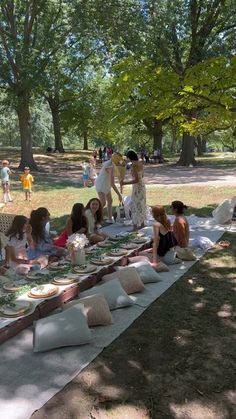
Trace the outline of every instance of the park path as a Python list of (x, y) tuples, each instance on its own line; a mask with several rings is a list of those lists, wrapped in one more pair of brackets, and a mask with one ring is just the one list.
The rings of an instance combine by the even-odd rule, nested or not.
[[(145, 183), (148, 185), (164, 185), (168, 186), (181, 185), (201, 185), (203, 184), (219, 186), (230, 185), (236, 185), (236, 168), (219, 166), (212, 166), (200, 165), (196, 167), (181, 167), (168, 163), (163, 164), (156, 164), (158, 165), (150, 164), (144, 166), (145, 176)], [(73, 182), (78, 182), (78, 178), (82, 177), (82, 171), (78, 161), (69, 161), (57, 159), (53, 156), (45, 160), (45, 155), (43, 159), (38, 162), (40, 170), (49, 174), (58, 181), (59, 179), (66, 180)], [(97, 173), (101, 169), (99, 164), (97, 167)]]
[(165, 164), (163, 165), (151, 165), (145, 166), (145, 180), (146, 184), (151, 185), (155, 185), (155, 184), (172, 186), (175, 185), (200, 185), (205, 184), (218, 186), (229, 185), (236, 185), (236, 168), (231, 168), (221, 167), (221, 168), (201, 166), (195, 167), (181, 167), (173, 165)]

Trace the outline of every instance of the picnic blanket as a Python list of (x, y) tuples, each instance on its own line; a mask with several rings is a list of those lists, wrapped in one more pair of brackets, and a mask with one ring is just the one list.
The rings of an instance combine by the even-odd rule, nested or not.
[[(33, 327), (28, 328), (13, 338), (4, 343), (0, 347), (0, 405), (1, 419), (26, 419), (59, 391), (100, 354), (102, 350), (106, 347), (123, 332), (144, 312), (147, 307), (159, 297), (181, 277), (196, 261), (170, 266), (170, 271), (161, 273), (162, 281), (154, 284), (146, 284), (146, 288), (143, 293), (132, 295), (136, 304), (130, 307), (113, 311), (114, 324), (108, 326), (92, 328), (93, 339), (91, 343), (83, 346), (62, 348), (43, 353), (33, 353), (32, 347), (33, 335)], [(198, 235), (206, 236), (215, 243), (228, 228), (236, 232), (236, 227), (228, 227), (212, 225), (210, 219), (200, 219), (196, 217), (190, 220), (191, 234), (191, 240)], [(127, 228), (121, 225), (114, 224), (105, 228), (106, 232), (113, 234), (124, 232)], [(200, 257), (205, 251), (199, 249), (196, 254)]]

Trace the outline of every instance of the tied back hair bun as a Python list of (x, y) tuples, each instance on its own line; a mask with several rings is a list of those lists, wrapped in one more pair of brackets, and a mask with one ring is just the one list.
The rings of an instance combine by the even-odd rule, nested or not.
[(174, 201), (173, 201), (171, 205), (173, 208), (177, 210), (179, 214), (182, 214), (184, 210), (188, 208), (189, 207), (185, 205), (182, 201), (176, 201), (178, 200)]

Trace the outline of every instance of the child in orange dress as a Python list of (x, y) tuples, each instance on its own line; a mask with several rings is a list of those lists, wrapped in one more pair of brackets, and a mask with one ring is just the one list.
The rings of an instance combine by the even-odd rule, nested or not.
[(25, 193), (25, 200), (28, 201), (28, 200), (31, 201), (32, 187), (33, 181), (34, 183), (34, 179), (33, 177), (30, 173), (30, 169), (29, 167), (25, 167), (24, 169), (24, 173), (25, 174), (21, 175), (21, 179), (23, 190)]

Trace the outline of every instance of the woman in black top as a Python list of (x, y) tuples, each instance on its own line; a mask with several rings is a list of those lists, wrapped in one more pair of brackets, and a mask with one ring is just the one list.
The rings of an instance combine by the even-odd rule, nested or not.
[(153, 246), (153, 261), (154, 265), (158, 263), (159, 259), (168, 264), (178, 263), (180, 261), (176, 257), (175, 246), (177, 245), (177, 241), (171, 229), (171, 224), (166, 214), (165, 210), (163, 206), (157, 206), (152, 207), (152, 213), (154, 218), (156, 222), (153, 226), (154, 233)]

